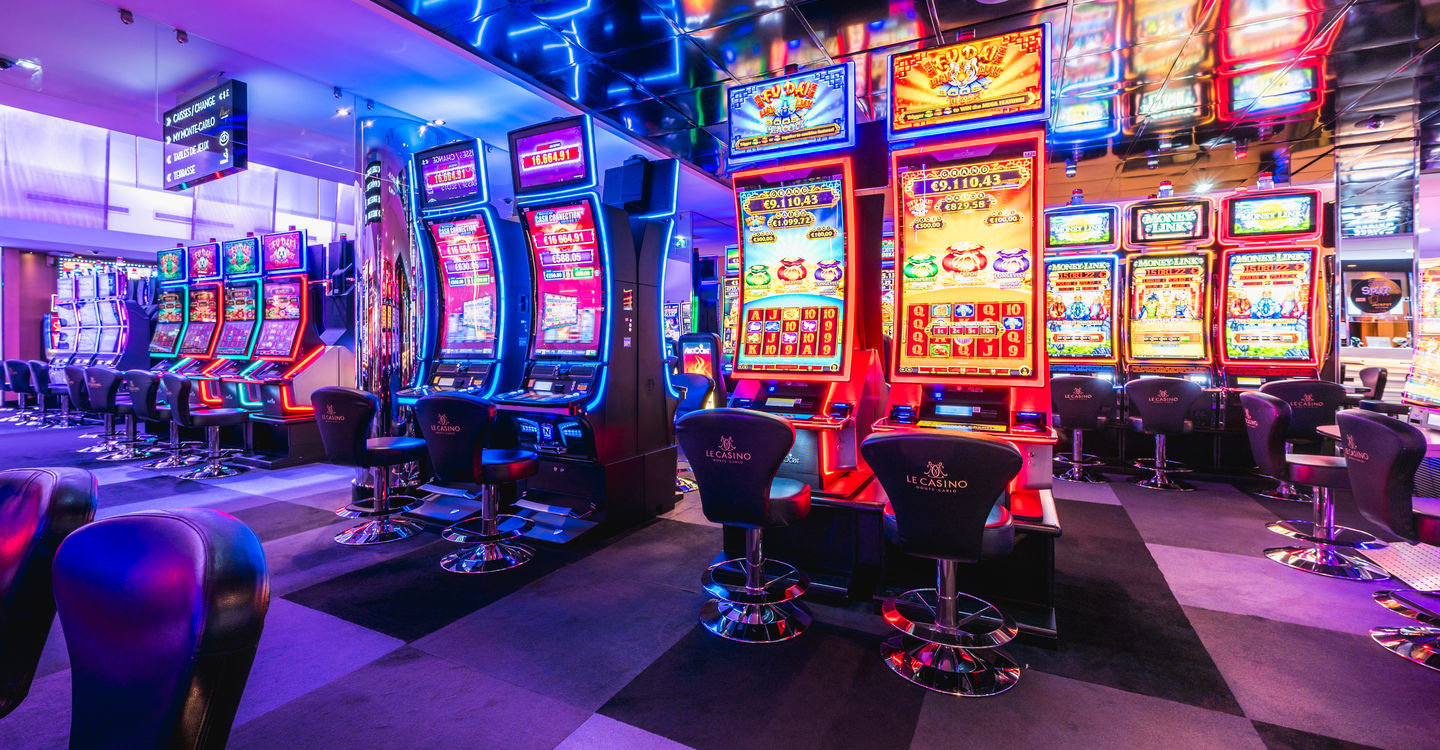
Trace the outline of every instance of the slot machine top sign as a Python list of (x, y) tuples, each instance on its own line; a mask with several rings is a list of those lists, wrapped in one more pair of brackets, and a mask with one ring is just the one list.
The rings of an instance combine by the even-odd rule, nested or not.
[(245, 170), (247, 166), (248, 124), (246, 85), (240, 81), (232, 80), (166, 111), (163, 116), (163, 185), (166, 190), (180, 191)]
[(268, 234), (261, 239), (263, 272), (267, 274), (289, 272), (305, 272), (305, 236), (303, 231), (293, 230), (290, 231)]
[(260, 275), (261, 269), (260, 238), (255, 237), (248, 237), (227, 241), (221, 246), (221, 253), (223, 261), (224, 277), (228, 279), (237, 279), (253, 277)]
[(521, 211), (522, 224), (529, 235), (535, 276), (537, 329), (533, 333), (532, 356), (566, 359), (591, 359), (601, 356), (601, 343), (605, 333), (606, 295), (605, 261), (599, 244), (592, 200), (577, 199), (569, 202), (523, 207)]
[(1046, 321), (1046, 347), (1049, 358), (1070, 361), (1112, 362), (1116, 360), (1115, 332), (1118, 256), (1111, 255), (1063, 256), (1046, 259), (1045, 266)]
[(1234, 361), (1255, 361), (1318, 364), (1314, 349), (1312, 293), (1318, 280), (1314, 249), (1300, 249), (1228, 253), (1224, 263), (1224, 299), (1222, 363)]
[(1048, 119), (1050, 95), (1048, 23), (994, 36), (967, 40), (952, 45), (896, 54), (890, 57), (891, 106), (887, 124), (890, 141), (1042, 120)]
[(160, 284), (180, 283), (188, 280), (185, 249), (176, 247), (162, 250), (157, 253), (157, 279)]
[(1236, 194), (1225, 198), (1222, 207), (1222, 214), (1226, 219), (1222, 228), (1222, 241), (1229, 243), (1290, 242), (1312, 242), (1318, 240), (1321, 232), (1319, 217), (1320, 196), (1318, 191), (1298, 189)]
[(420, 197), (423, 208), (428, 209), (472, 203), (481, 203), (487, 200), (485, 193), (486, 182), (480, 178), (483, 170), (483, 146), (476, 140), (450, 144), (420, 152), (415, 157), (421, 190)]
[(734, 165), (825, 150), (850, 148), (855, 142), (854, 64), (849, 62), (746, 85), (734, 86), (727, 91), (729, 130), (729, 162)]
[(497, 289), (493, 254), (486, 224), (479, 216), (431, 224), (430, 228), (437, 247), (442, 306), (440, 355), (446, 357), (470, 357), (491, 358), (495, 356)]
[(1130, 260), (1130, 281), (1127, 341), (1129, 359), (1153, 362), (1193, 362), (1210, 360), (1207, 331), (1210, 318), (1209, 281), (1210, 255), (1201, 253), (1146, 255)]
[(1164, 246), (1188, 244), (1207, 244), (1212, 237), (1211, 218), (1213, 211), (1210, 201), (1203, 199), (1162, 199), (1137, 202), (1129, 207), (1128, 225), (1129, 229), (1128, 244), (1135, 246)]
[(1007, 137), (965, 141), (893, 152), (899, 245), (896, 310), (895, 381), (981, 385), (1040, 385), (1045, 377), (1039, 353), (1040, 297), (1036, 282), (1039, 257), (1037, 212), (1042, 195), (1044, 132), (1030, 132)]
[(1082, 205), (1063, 207), (1046, 211), (1046, 223), (1045, 246), (1051, 250), (1075, 250), (1082, 249), (1096, 251), (1114, 249), (1118, 244), (1119, 211), (1117, 207), (1104, 205)]
[(219, 258), (219, 243), (207, 243), (200, 245), (187, 247), (188, 264), (191, 279), (195, 281), (201, 281), (217, 279), (221, 277), (223, 272)]
[(593, 144), (589, 119), (582, 116), (558, 120), (510, 132), (509, 137), (512, 174), (515, 192), (522, 195), (544, 192), (555, 192), (592, 187), (596, 183), (593, 161)]

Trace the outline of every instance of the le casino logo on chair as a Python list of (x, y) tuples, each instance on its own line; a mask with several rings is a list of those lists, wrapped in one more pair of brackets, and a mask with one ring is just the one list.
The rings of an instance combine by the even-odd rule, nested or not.
[(457, 424), (451, 424), (448, 418), (448, 414), (441, 413), (437, 416), (436, 423), (431, 426), (432, 432), (442, 434), (454, 434), (459, 432), (463, 429), (461, 425)]
[(334, 404), (326, 404), (325, 413), (318, 415), (321, 420), (329, 422), (344, 422), (347, 418), (343, 415), (335, 413)]
[(1178, 403), (1179, 397), (1170, 396), (1168, 389), (1161, 389), (1147, 399), (1151, 403)]
[(1344, 454), (1347, 461), (1363, 462), (1368, 461), (1369, 457), (1368, 452), (1359, 450), (1355, 443), (1353, 435), (1346, 435), (1346, 444), (1344, 447)]
[(706, 458), (725, 463), (741, 464), (748, 462), (751, 458), (751, 454), (737, 449), (732, 436), (721, 436), (718, 449), (709, 449), (704, 452)]
[(908, 484), (920, 488), (938, 492), (953, 493), (968, 487), (968, 481), (961, 479), (950, 479), (942, 461), (927, 462), (927, 468), (923, 476), (907, 475), (906, 480)]
[(1251, 415), (1248, 409), (1244, 409), (1244, 419), (1247, 427), (1258, 428), (1258, 423)]
[(1064, 395), (1063, 398), (1067, 400), (1088, 400), (1092, 398), (1092, 395), (1084, 392), (1083, 388), (1078, 386), (1074, 388), (1072, 392)]
[(1294, 401), (1290, 401), (1289, 405), (1294, 408), (1318, 408), (1325, 405), (1316, 399), (1313, 394), (1308, 392), (1303, 394), (1300, 399)]

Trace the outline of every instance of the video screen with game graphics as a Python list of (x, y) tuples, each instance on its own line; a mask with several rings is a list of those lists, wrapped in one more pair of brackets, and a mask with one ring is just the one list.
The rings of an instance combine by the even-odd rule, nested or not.
[(891, 140), (1045, 118), (1049, 103), (1049, 52), (1046, 37), (1048, 26), (1040, 25), (987, 37), (967, 39), (950, 45), (898, 53), (890, 56), (891, 109), (888, 121)]
[(855, 137), (855, 110), (854, 63), (848, 62), (729, 88), (726, 93), (729, 128), (729, 160), (732, 165), (824, 149), (844, 149), (853, 146)]
[(114, 328), (101, 328), (96, 351), (103, 354), (120, 354), (121, 338), (124, 329)]
[(185, 252), (183, 248), (171, 248), (157, 252), (157, 265), (156, 278), (160, 284), (182, 281), (188, 278)]
[(681, 371), (685, 373), (702, 375), (715, 380), (719, 375), (713, 371), (712, 362), (716, 360), (717, 353), (713, 351), (713, 345), (707, 341), (683, 341), (681, 345)]
[(77, 277), (77, 286), (76, 297), (80, 300), (93, 300), (97, 295), (97, 288), (96, 277), (92, 274), (83, 274)]
[(76, 283), (74, 278), (70, 276), (62, 276), (57, 279), (57, 288), (56, 297), (58, 301), (70, 301), (76, 299)]
[(217, 284), (188, 286), (189, 304), (189, 324), (180, 347), (180, 355), (208, 355), (210, 351), (210, 343), (215, 329), (219, 321), (220, 290)]
[(86, 353), (93, 354), (98, 351), (99, 338), (101, 329), (97, 328), (81, 328), (78, 333), (76, 345), (74, 351), (82, 354)]
[(535, 275), (537, 327), (532, 339), (531, 358), (595, 358), (599, 356), (604, 328), (606, 293), (604, 259), (600, 249), (593, 204), (590, 199), (579, 198), (569, 201), (522, 208), (521, 215), (531, 250)]
[(78, 320), (80, 325), (84, 327), (98, 327), (100, 323), (98, 302), (93, 298), (82, 298), (78, 308)]
[(202, 280), (219, 278), (222, 274), (222, 269), (220, 264), (219, 243), (207, 243), (201, 245), (191, 246), (186, 249), (191, 280)]
[(741, 239), (740, 331), (734, 373), (742, 374), (842, 375), (850, 349), (847, 293), (851, 282), (846, 210), (850, 187), (843, 162), (827, 162), (768, 174), (756, 172), (736, 174), (734, 180)]
[(1071, 360), (1114, 360), (1116, 353), (1115, 303), (1118, 278), (1118, 258), (1112, 255), (1050, 258), (1045, 263), (1046, 332), (1046, 350), (1050, 359)]
[(1043, 136), (1032, 132), (977, 145), (967, 142), (893, 152), (899, 242), (895, 380), (914, 382), (1036, 383), (1043, 379), (1040, 356), (1037, 215), (1040, 198), (1037, 170), (1043, 169)]
[(1210, 359), (1207, 344), (1209, 281), (1209, 256), (1202, 254), (1138, 256), (1130, 261), (1127, 350), (1129, 359), (1146, 361), (1169, 360), (1201, 361)]
[(1415, 348), (1410, 372), (1404, 388), (1404, 397), (1406, 401), (1433, 409), (1440, 409), (1440, 258), (1421, 258), (1416, 263), (1416, 285), (1415, 336), (1417, 344)]
[(305, 268), (305, 232), (298, 230), (293, 230), (264, 235), (261, 240), (262, 266), (266, 274), (294, 271), (304, 272)]
[(510, 133), (512, 175), (516, 192), (530, 192), (549, 189), (557, 190), (590, 182), (594, 176), (587, 136), (587, 124), (583, 118), (578, 117), (540, 125)]
[(305, 283), (303, 277), (286, 277), (272, 280), (268, 279), (262, 285), (262, 308), (263, 320), (253, 352), (255, 357), (284, 358), (292, 355), (300, 330), (304, 312)]
[(260, 237), (246, 237), (239, 239), (223, 242), (221, 250), (225, 279), (233, 279), (257, 275), (261, 272)]
[(1112, 248), (1118, 244), (1117, 233), (1119, 221), (1118, 208), (1111, 206), (1080, 207), (1056, 209), (1046, 212), (1046, 248), (1056, 250), (1093, 248), (1097, 249)]
[(1296, 191), (1248, 196), (1238, 196), (1226, 199), (1224, 215), (1228, 218), (1225, 228), (1225, 239), (1237, 241), (1254, 241), (1317, 236), (1319, 232), (1319, 193), (1312, 191)]
[(101, 300), (97, 306), (99, 321), (101, 326), (110, 327), (118, 326), (122, 325), (122, 307), (114, 300)]
[(494, 256), (487, 226), (479, 216), (433, 223), (430, 228), (438, 256), (437, 273), (440, 281), (442, 306), (441, 310), (439, 356), (453, 358), (494, 358), (496, 353), (498, 290)]
[(255, 282), (254, 283), (227, 284), (225, 288), (223, 322), (215, 351), (216, 356), (243, 356), (248, 354), (251, 335), (257, 322), (258, 302)]
[(426, 209), (460, 204), (476, 200), (480, 197), (480, 168), (479, 144), (475, 141), (465, 141), (419, 152), (416, 157), (421, 203)]
[(1204, 243), (1210, 240), (1212, 233), (1210, 224), (1212, 211), (1209, 201), (1197, 199), (1167, 199), (1139, 202), (1131, 205), (1128, 210), (1128, 244), (1135, 246), (1170, 245), (1193, 243)]
[(1308, 248), (1285, 250), (1229, 253), (1226, 258), (1222, 337), (1224, 359), (1281, 362), (1315, 362), (1312, 328), (1312, 298), (1316, 285), (1315, 251)]
[(175, 351), (177, 340), (184, 325), (184, 308), (183, 289), (179, 287), (163, 287), (156, 293), (156, 303), (158, 310), (149, 349), (151, 353), (169, 354)]

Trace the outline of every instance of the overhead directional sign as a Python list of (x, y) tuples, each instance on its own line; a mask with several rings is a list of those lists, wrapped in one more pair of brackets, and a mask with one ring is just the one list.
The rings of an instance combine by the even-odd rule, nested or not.
[(164, 188), (179, 191), (244, 170), (247, 166), (248, 126), (246, 84), (237, 80), (231, 80), (165, 112), (163, 124), (164, 142)]

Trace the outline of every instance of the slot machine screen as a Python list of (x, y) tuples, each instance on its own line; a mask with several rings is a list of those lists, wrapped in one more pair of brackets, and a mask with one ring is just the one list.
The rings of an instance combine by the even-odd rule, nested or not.
[(850, 331), (854, 323), (847, 319), (851, 269), (849, 251), (847, 204), (849, 200), (848, 162), (833, 161), (776, 173), (740, 173), (734, 176), (741, 238), (740, 336), (734, 370), (735, 374), (791, 374), (834, 379), (842, 377), (848, 365)]
[(1432, 409), (1440, 409), (1440, 258), (1423, 258), (1416, 261), (1416, 287), (1415, 336), (1417, 344), (1414, 351), (1411, 368), (1403, 392), (1405, 401)]
[(1225, 240), (1248, 241), (1313, 238), (1319, 236), (1319, 194), (1310, 190), (1226, 198), (1226, 211)]
[(77, 286), (76, 297), (80, 300), (94, 300), (97, 296), (97, 291), (98, 287), (95, 275), (91, 274), (84, 274), (77, 277)]
[(178, 287), (164, 287), (157, 293), (156, 302), (158, 309), (155, 326), (149, 348), (151, 353), (160, 354), (174, 354), (178, 337), (184, 325), (184, 310), (183, 289)]
[(224, 242), (221, 250), (223, 261), (224, 275), (225, 279), (235, 279), (259, 275), (261, 271), (260, 238), (256, 237), (247, 237)]
[(545, 190), (553, 191), (588, 184), (594, 181), (589, 125), (582, 116), (543, 124), (511, 132), (509, 138), (513, 184), (517, 193), (528, 193)]
[(703, 375), (715, 380), (718, 376), (714, 369), (713, 364), (716, 360), (716, 354), (711, 343), (707, 341), (683, 341), (681, 345), (681, 369), (683, 373)]
[(226, 284), (224, 302), (223, 323), (215, 351), (216, 356), (248, 355), (251, 336), (257, 321), (258, 303), (256, 285), (252, 283)]
[(1203, 244), (1209, 241), (1212, 235), (1210, 222), (1212, 211), (1209, 201), (1198, 199), (1167, 199), (1161, 200), (1137, 202), (1129, 207), (1129, 244), (1135, 246), (1158, 246), (1195, 243)]
[(188, 278), (185, 252), (183, 248), (171, 248), (157, 252), (157, 266), (156, 275), (157, 281), (161, 284), (184, 281)]
[(521, 215), (534, 260), (538, 326), (533, 335), (532, 357), (540, 358), (597, 358), (605, 331), (606, 289), (604, 260), (598, 241), (593, 202), (582, 198), (571, 201), (523, 208)]
[(723, 282), (722, 292), (723, 298), (723, 321), (722, 342), (723, 358), (727, 368), (734, 358), (738, 338), (739, 316), (740, 280), (738, 276), (726, 276)]
[(58, 321), (58, 325), (62, 328), (71, 328), (78, 325), (78, 314), (76, 308), (67, 306), (59, 306), (55, 311)]
[(86, 353), (91, 354), (97, 353), (98, 349), (99, 339), (101, 329), (97, 328), (83, 328), (79, 330), (75, 351), (82, 354)]
[(98, 327), (100, 324), (99, 303), (91, 297), (80, 303), (79, 309), (79, 324), (84, 327)]
[(192, 280), (218, 279), (223, 273), (220, 263), (219, 243), (207, 243), (187, 248), (188, 264)]
[(969, 39), (950, 45), (890, 55), (890, 112), (887, 121), (891, 140), (1047, 119), (1050, 96), (1048, 25), (1044, 24), (993, 36)]
[(1110, 206), (1097, 206), (1074, 209), (1057, 209), (1046, 212), (1046, 248), (1054, 250), (1093, 249), (1097, 250), (1114, 248), (1118, 245), (1117, 230), (1119, 223), (1118, 207)]
[(1051, 258), (1045, 264), (1046, 322), (1046, 349), (1050, 359), (1071, 360), (1114, 360), (1116, 355), (1115, 307), (1118, 275), (1118, 258), (1113, 256)]
[(483, 200), (480, 176), (481, 165), (478, 141), (465, 141), (419, 152), (415, 157), (420, 185), (420, 201), (423, 208), (429, 209)]
[(96, 352), (104, 354), (116, 354), (120, 353), (120, 345), (122, 329), (116, 328), (101, 328)]
[(1316, 278), (1315, 252), (1311, 248), (1254, 252), (1234, 252), (1226, 255), (1223, 325), (1223, 352), (1225, 360), (1254, 360), (1278, 362), (1315, 362), (1312, 332), (1312, 299)]
[(57, 279), (57, 290), (56, 297), (58, 301), (70, 301), (76, 299), (76, 283), (74, 277), (68, 276), (62, 276)]
[(108, 327), (122, 325), (120, 314), (121, 311), (119, 305), (112, 301), (102, 301), (96, 306), (98, 314), (100, 325)]
[(292, 271), (303, 272), (305, 268), (305, 235), (303, 231), (295, 230), (264, 235), (261, 239), (262, 267), (266, 274), (291, 272)]
[(100, 298), (105, 298), (118, 296), (120, 290), (119, 277), (115, 272), (102, 272), (95, 275), (96, 283), (96, 296)]
[(212, 336), (219, 321), (220, 292), (217, 284), (189, 286), (189, 324), (180, 347), (180, 354), (209, 356)]
[(255, 357), (284, 358), (292, 356), (298, 339), (304, 311), (303, 306), (306, 287), (302, 276), (264, 281), (262, 292), (263, 322), (253, 352)]
[(52, 323), (47, 356), (52, 357), (73, 352), (74, 348), (76, 329), (68, 328), (58, 323)]
[(883, 335), (893, 340), (894, 336), (894, 317), (896, 262), (896, 242), (893, 236), (882, 238), (880, 254), (881, 326)]
[(1209, 359), (1207, 344), (1209, 256), (1202, 254), (1138, 256), (1130, 262), (1128, 313), (1128, 352), (1130, 360), (1147, 361), (1167, 360), (1204, 361)]
[(847, 62), (752, 83), (730, 87), (726, 93), (729, 129), (729, 164), (734, 165), (783, 156), (815, 152), (825, 149), (847, 149), (855, 144), (855, 108), (854, 63)]
[(1038, 171), (1044, 168), (1043, 137), (1034, 132), (985, 142), (968, 142), (900, 151), (893, 153), (899, 236), (896, 357), (895, 380), (1008, 385), (1042, 383), (1038, 274), (1039, 269), (1038, 213), (1042, 196)]
[(493, 251), (486, 223), (480, 216), (435, 223), (430, 226), (438, 257), (437, 270), (441, 285), (442, 306), (441, 313), (439, 355), (443, 358), (494, 358), (496, 353), (498, 293)]

